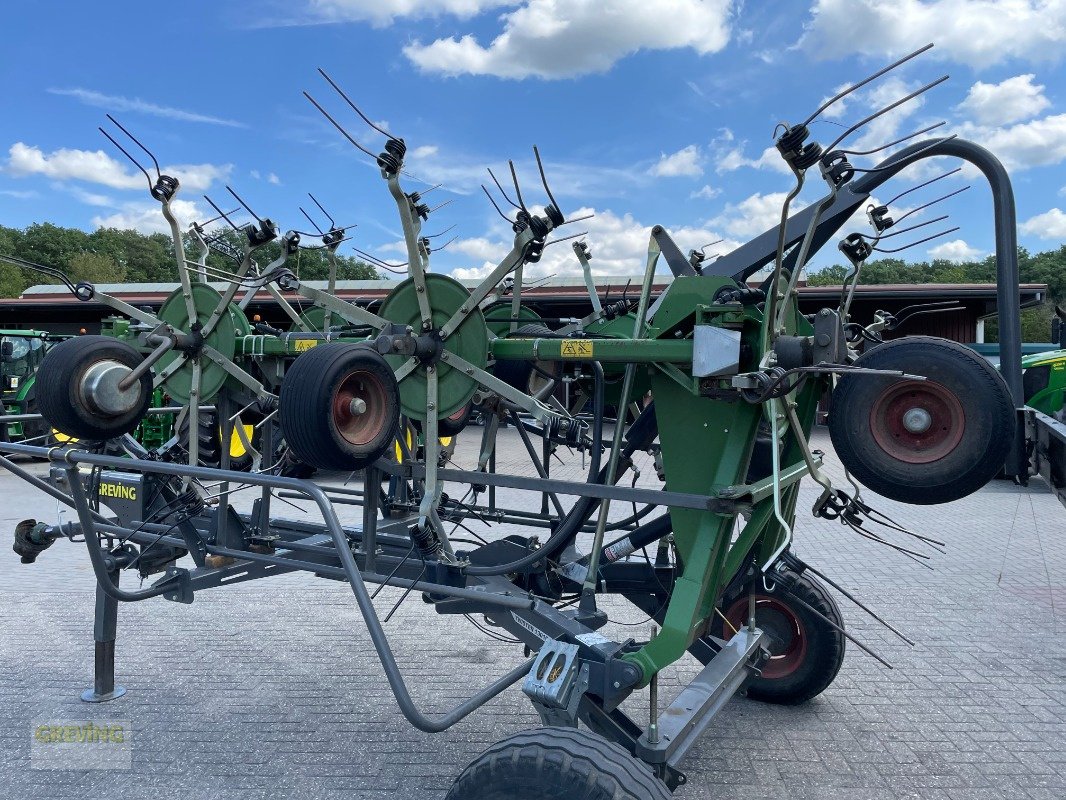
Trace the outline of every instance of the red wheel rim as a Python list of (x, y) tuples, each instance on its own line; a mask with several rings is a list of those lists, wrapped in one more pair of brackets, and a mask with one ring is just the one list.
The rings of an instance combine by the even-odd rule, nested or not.
[[(755, 595), (755, 619), (757, 627), (765, 632), (769, 640), (770, 658), (762, 668), (762, 678), (772, 680), (787, 677), (799, 669), (806, 659), (808, 648), (808, 638), (806, 628), (802, 621), (789, 606), (777, 598), (765, 595)], [(736, 601), (724, 615), (735, 630), (748, 624), (749, 598), (745, 596)]]
[(926, 464), (940, 459), (951, 453), (962, 439), (966, 425), (965, 413), (957, 396), (946, 387), (935, 381), (912, 381), (893, 382), (875, 401), (870, 412), (870, 426), (874, 439), (883, 451), (897, 460), (912, 464)]
[(332, 405), (333, 423), (339, 435), (346, 441), (355, 446), (365, 446), (379, 436), (386, 422), (387, 395), (384, 383), (374, 374), (364, 370), (355, 370), (343, 378), (334, 394)]

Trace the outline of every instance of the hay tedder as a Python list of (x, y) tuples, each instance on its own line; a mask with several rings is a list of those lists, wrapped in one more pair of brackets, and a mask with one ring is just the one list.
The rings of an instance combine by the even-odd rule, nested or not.
[[(838, 674), (847, 640), (878, 657), (848, 634), (829, 587), (859, 602), (791, 549), (801, 481), (810, 476), (821, 490), (812, 512), (922, 563), (940, 543), (904, 529), (871, 506), (859, 487), (908, 504), (944, 503), (969, 495), (1001, 471), (1024, 480), (1028, 470), (1018, 412), (1021, 394), (1015, 217), (1011, 185), (997, 158), (978, 145), (950, 136), (909, 142), (937, 125), (869, 151), (845, 150), (841, 143), (865, 124), (936, 85), (938, 80), (857, 122), (823, 149), (807, 127), (827, 106), (929, 48), (924, 48), (840, 93), (802, 123), (778, 126), (776, 147), (795, 177), (778, 226), (716, 260), (680, 248), (662, 226), (652, 228), (642, 284), (630, 297), (603, 303), (589, 279), (591, 314), (571, 321), (540, 319), (523, 301), (523, 273), (570, 222), (534, 149), (545, 205), (533, 206), (511, 163), (512, 195), (492, 176), (512, 214), (495, 207), (514, 233), (513, 246), (473, 291), (428, 267), (435, 245), (421, 227), (435, 209), (406, 187), (405, 141), (374, 125), (324, 72), (340, 98), (385, 142), (368, 150), (308, 94), (308, 98), (350, 142), (374, 161), (398, 212), (406, 249), (405, 273), (383, 302), (370, 308), (335, 297), (335, 273), (324, 290), (302, 281), (286, 264), (312, 236), (331, 258), (349, 232), (330, 221), (313, 234), (280, 230), (233, 195), (254, 220), (241, 228), (216, 209), (245, 239), (229, 270), (207, 264), (215, 240), (205, 224), (193, 224), (191, 255), (170, 206), (180, 185), (124, 127), (105, 135), (140, 168), (171, 229), (181, 284), (156, 313), (134, 307), (85, 283), (67, 285), (79, 299), (104, 304), (117, 314), (106, 336), (80, 336), (53, 346), (38, 370), (38, 404), (45, 421), (77, 441), (60, 447), (0, 443), (0, 465), (76, 511), (76, 521), (55, 525), (26, 520), (15, 531), (15, 551), (29, 564), (57, 539), (82, 539), (97, 579), (95, 684), (82, 698), (94, 703), (117, 698), (114, 663), (118, 603), (162, 599), (190, 604), (199, 591), (300, 570), (349, 583), (401, 712), (420, 731), (442, 732), (519, 681), (545, 725), (495, 744), (458, 776), (449, 799), (664, 798), (686, 781), (681, 762), (720, 709), (739, 691), (771, 703), (800, 703), (824, 691)], [(965, 159), (986, 176), (995, 203), (1003, 375), (963, 346), (930, 337), (884, 337), (926, 306), (859, 325), (848, 312), (866, 258), (943, 217), (912, 223), (872, 194), (911, 165), (934, 156)], [(479, 616), (479, 629), (525, 647), (527, 659), (442, 716), (429, 717), (413, 701), (368, 588), (376, 584), (417, 592), (437, 614)], [(810, 258), (864, 209), (873, 232), (847, 234), (838, 247), (853, 266), (839, 303), (806, 317), (797, 307), (797, 281)], [(182, 408), (175, 426), (190, 433), (148, 450), (128, 435), (143, 420), (159, 387)], [(619, 595), (649, 616), (650, 637), (617, 642), (605, 636), (604, 595)], [(831, 439), (848, 477), (847, 487), (833, 485), (808, 441), (819, 403), (829, 397)], [(671, 703), (659, 708), (658, 675), (689, 653), (705, 666)], [(205, 465), (199, 433), (207, 421), (225, 443), (238, 436), (252, 463), (237, 471), (223, 447), (218, 464)], [(481, 424), (477, 467), (449, 465), (447, 442), (468, 427), (475, 412)], [(513, 427), (531, 461), (526, 469), (495, 469), (500, 426)], [(247, 318), (244, 309), (260, 291), (269, 291), (290, 321), (285, 329)], [(323, 522), (314, 524), (274, 516), (280, 496), (310, 499)], [(580, 455), (584, 482), (551, 477), (555, 452)], [(310, 478), (313, 471), (363, 471), (362, 490)], [(526, 532), (472, 541), (453, 536), (459, 523), (491, 534), (494, 522)], [(630, 479), (636, 458), (651, 456), (662, 484), (651, 488)], [(825, 182), (825, 196), (794, 214), (790, 207), (812, 176)], [(647, 688), (650, 725), (638, 725), (623, 705)], [(47, 482), (9, 458), (15, 453), (51, 460)], [(334, 503), (362, 505), (362, 525), (342, 526)], [(494, 499), (500, 489), (536, 498), (524, 508), (505, 508)], [(257, 497), (249, 512), (235, 510), (230, 494), (250, 487)], [(668, 288), (653, 298), (653, 275), (662, 263), (674, 274)], [(282, 256), (261, 266), (256, 251), (278, 239)], [(589, 278), (590, 246), (575, 239), (573, 253)], [(124, 571), (152, 580), (137, 589), (120, 585)], [(581, 397), (581, 404), (559, 400), (563, 381)], [(154, 174), (131, 155), (142, 151), (156, 164)], [(893, 153), (876, 166), (867, 156), (891, 148)]]

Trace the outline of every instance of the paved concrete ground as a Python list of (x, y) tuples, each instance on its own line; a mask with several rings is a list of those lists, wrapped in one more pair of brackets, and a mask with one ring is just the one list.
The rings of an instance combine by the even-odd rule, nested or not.
[[(442, 735), (422, 735), (399, 715), (347, 587), (299, 574), (202, 594), (191, 607), (155, 600), (121, 607), (117, 672), (130, 693), (110, 705), (86, 706), (77, 697), (91, 682), (93, 581), (83, 548), (60, 542), (32, 566), (21, 566), (5, 544), (0, 552), (0, 740), (0, 798), (112, 797), (251, 798), (442, 798), (452, 778), (482, 749), (503, 736), (538, 723), (518, 688)], [(850, 630), (894, 663), (889, 671), (850, 646), (839, 678), (821, 697), (802, 707), (784, 708), (735, 699), (684, 764), (691, 780), (679, 798), (776, 798), (974, 800), (1006, 798), (1061, 799), (1066, 791), (1066, 513), (1048, 493), (995, 484), (969, 498), (946, 506), (910, 507), (879, 499), (876, 506), (916, 530), (942, 538), (949, 547), (929, 571), (832, 523), (800, 516), (797, 551), (870, 602), (918, 642), (910, 649), (842, 601)], [(438, 618), (412, 597), (386, 627), (419, 705), (428, 713), (441, 713), (519, 661), (522, 653), (484, 637), (463, 619)], [(132, 728), (132, 768), (127, 771), (48, 771), (31, 768), (31, 734), (39, 723), (128, 720)], [(4, 472), (0, 476), (0, 528), (6, 537), (21, 518), (56, 519), (56, 505)], [(621, 603), (607, 603), (614, 638), (645, 635), (641, 614)], [(663, 683), (668, 697), (696, 670), (687, 662), (674, 667)], [(507, 431), (503, 451), (521, 464), (518, 441)], [(387, 589), (378, 599), (379, 609), (390, 609), (401, 593)], [(464, 442), (455, 461), (469, 467), (474, 441)], [(640, 482), (654, 486), (654, 471), (645, 463)], [(807, 488), (800, 506), (809, 508), (815, 493)], [(558, 473), (581, 478), (578, 464)]]

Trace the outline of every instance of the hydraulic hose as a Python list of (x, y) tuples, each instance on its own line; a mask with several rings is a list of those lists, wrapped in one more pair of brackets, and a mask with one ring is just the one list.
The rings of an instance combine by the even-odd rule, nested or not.
[[(514, 561), (500, 565), (471, 565), (465, 570), (468, 576), (497, 576), (522, 570), (569, 544), (582, 528), (598, 502), (593, 498), (581, 497), (569, 512), (552, 535), (542, 547)], [(600, 472), (602, 442), (604, 401), (604, 375), (602, 366), (594, 360), (591, 364), (594, 380), (592, 443), (588, 484), (601, 484), (607, 477)]]

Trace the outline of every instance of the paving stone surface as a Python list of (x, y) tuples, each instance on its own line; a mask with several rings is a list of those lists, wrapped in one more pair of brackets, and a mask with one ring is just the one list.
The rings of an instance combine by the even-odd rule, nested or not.
[[(517, 687), (442, 735), (421, 734), (399, 714), (348, 587), (301, 573), (201, 593), (190, 606), (155, 600), (120, 607), (117, 677), (129, 694), (110, 704), (89, 706), (77, 699), (92, 680), (93, 577), (83, 547), (61, 541), (31, 566), (23, 566), (5, 543), (0, 558), (0, 798), (316, 798), (441, 800), (454, 776), (485, 747), (506, 735), (537, 725), (537, 717)], [(1066, 510), (1045, 490), (995, 483), (961, 502), (931, 507), (906, 506), (866, 494), (875, 506), (911, 528), (944, 541), (947, 552), (932, 559), (932, 571), (832, 523), (809, 518), (815, 490), (802, 491), (795, 549), (807, 560), (863, 598), (917, 642), (909, 648), (841, 599), (849, 630), (893, 663), (889, 671), (850, 645), (839, 678), (822, 696), (800, 707), (778, 707), (737, 698), (728, 705), (683, 765), (690, 779), (678, 798), (865, 800), (902, 797), (926, 800), (1059, 799), (1066, 797)], [(487, 639), (463, 618), (436, 617), (414, 596), (403, 604), (386, 628), (417, 702), (426, 713), (443, 713), (522, 659), (516, 647)], [(31, 738), (40, 724), (124, 720), (132, 730), (132, 767), (127, 770), (46, 770), (31, 762)], [(0, 469), (0, 529), (6, 537), (22, 518), (57, 519), (56, 504)], [(647, 633), (642, 614), (621, 602), (607, 601), (608, 635), (620, 640)], [(505, 431), (500, 464), (533, 474), (516, 437)], [(687, 660), (663, 675), (664, 703), (697, 671)], [(462, 467), (472, 466), (479, 435), (463, 439), (454, 460)], [(553, 467), (553, 477), (584, 480), (579, 457)], [(502, 490), (499, 500), (537, 511), (540, 499)], [(385, 589), (376, 601), (383, 615), (400, 599), (401, 591)], [(634, 718), (646, 720), (645, 694), (629, 701)], [(639, 484), (657, 486), (651, 462), (643, 462)], [(843, 486), (843, 474), (829, 452), (827, 472)], [(314, 517), (282, 505), (280, 516)], [(819, 432), (814, 445), (830, 452), (828, 437)], [(356, 509), (342, 508), (344, 520), (357, 521)]]

